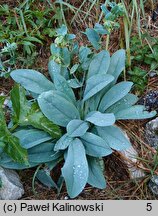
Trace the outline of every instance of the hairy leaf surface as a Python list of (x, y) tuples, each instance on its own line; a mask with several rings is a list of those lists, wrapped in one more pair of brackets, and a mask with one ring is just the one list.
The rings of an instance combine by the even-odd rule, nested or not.
[(71, 198), (73, 198), (77, 196), (84, 188), (87, 182), (88, 178), (88, 165), (85, 152), (85, 149), (81, 141), (77, 138), (75, 138), (69, 146), (67, 155), (65, 163), (62, 169), (62, 174), (65, 180), (68, 193)]
[(89, 156), (99, 157), (106, 156), (112, 153), (112, 151), (108, 144), (107, 144), (105, 140), (104, 140), (100, 137), (92, 133), (87, 132), (86, 134), (85, 132), (85, 135), (81, 137), (81, 141), (82, 141), (84, 145), (86, 150), (86, 154), (91, 155)]
[(66, 127), (69, 122), (73, 119), (80, 119), (80, 117), (79, 113), (77, 109), (73, 104), (68, 101), (63, 97), (59, 96), (60, 95), (55, 92), (57, 91), (51, 91), (43, 93), (39, 96), (38, 101), (40, 107), (42, 111), (47, 118), (52, 121), (56, 124)]
[(18, 83), (20, 84), (26, 89), (30, 91), (35, 93), (40, 94), (47, 91), (55, 89), (54, 88), (54, 84), (48, 80), (45, 76), (37, 71), (29, 69), (19, 69), (12, 71), (11, 74), (10, 74), (13, 79), (14, 80)]

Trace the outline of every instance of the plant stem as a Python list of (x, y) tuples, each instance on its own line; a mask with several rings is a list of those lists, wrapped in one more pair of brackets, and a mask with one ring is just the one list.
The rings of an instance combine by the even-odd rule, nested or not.
[(12, 132), (17, 128), (19, 124), (18, 123), (16, 124), (12, 126), (14, 127), (10, 128), (10, 132)]
[(106, 42), (106, 50), (108, 50), (109, 46), (110, 35), (107, 35)]

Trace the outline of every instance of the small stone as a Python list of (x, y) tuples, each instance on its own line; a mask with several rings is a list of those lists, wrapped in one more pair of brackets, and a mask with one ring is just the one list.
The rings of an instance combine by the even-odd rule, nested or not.
[(20, 198), (21, 198), (24, 193), (23, 185), (21, 183), (18, 175), (15, 171), (7, 169), (0, 167), (0, 178), (1, 182), (0, 193), (0, 200), (16, 200)]
[(158, 176), (154, 175), (156, 176), (153, 176), (149, 182), (148, 187), (149, 185), (150, 190), (156, 195), (158, 195)]
[(65, 200), (69, 200), (71, 198), (69, 196), (65, 196), (64, 199)]
[(150, 71), (149, 73), (149, 77), (153, 78), (153, 77), (157, 76), (157, 72), (155, 71)]
[(148, 111), (150, 111), (154, 110), (158, 111), (158, 90), (152, 90), (148, 92), (147, 93), (147, 94), (141, 98), (138, 102), (139, 105), (144, 105)]
[(158, 148), (158, 116), (156, 119), (152, 120), (146, 124), (145, 132), (145, 136), (146, 140), (150, 146), (156, 149)]

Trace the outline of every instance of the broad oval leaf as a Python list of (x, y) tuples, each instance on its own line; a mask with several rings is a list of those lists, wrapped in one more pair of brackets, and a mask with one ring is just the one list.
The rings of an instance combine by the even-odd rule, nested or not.
[(39, 163), (37, 164), (49, 162), (58, 158), (59, 157), (59, 153), (57, 152), (51, 151), (53, 152), (47, 152), (34, 154), (30, 154), (28, 155), (29, 161), (29, 162), (34, 163)]
[(84, 147), (81, 141), (77, 138), (75, 138), (69, 146), (65, 163), (62, 169), (62, 174), (65, 180), (68, 193), (71, 198), (77, 197), (76, 196), (80, 193), (81, 193), (85, 186), (87, 182), (88, 178), (88, 165)]
[(67, 134), (71, 137), (79, 137), (84, 135), (88, 129), (89, 127), (88, 123), (84, 121), (75, 119), (76, 120), (72, 120), (68, 123), (67, 128)]
[(98, 23), (96, 23), (94, 27), (94, 30), (98, 33), (102, 35), (109, 34), (109, 33), (105, 28), (104, 26)]
[(116, 126), (110, 126), (106, 127), (96, 127), (97, 129), (98, 135), (104, 139), (109, 145), (112, 149), (114, 149), (118, 151), (122, 151), (125, 150), (131, 146), (131, 145), (130, 141), (126, 138), (124, 133), (123, 133), (121, 129), (120, 129)]
[(105, 110), (115, 103), (121, 99), (126, 95), (127, 95), (131, 88), (133, 84), (132, 82), (123, 82), (125, 81), (121, 82), (115, 85), (106, 93), (105, 94), (102, 99), (99, 106), (98, 110), (101, 112), (105, 112)]
[(11, 134), (7, 127), (5, 117), (2, 106), (3, 106), (5, 99), (5, 97), (1, 96), (0, 97), (0, 142), (3, 147), (4, 152), (8, 154), (11, 158), (20, 163), (23, 163), (28, 164), (27, 151), (26, 149), (22, 147), (18, 138)]
[(81, 141), (82, 141), (84, 145), (86, 150), (86, 154), (91, 156), (98, 157), (106, 156), (111, 154), (112, 152), (111, 148), (109, 146), (106, 142), (105, 140), (104, 140), (100, 137), (92, 133), (86, 132), (84, 136), (81, 137)]
[(103, 51), (100, 52), (93, 57), (93, 59), (90, 64), (88, 72), (88, 76), (89, 78), (94, 75), (99, 74), (106, 74), (108, 70), (110, 63), (110, 55), (108, 51), (103, 50)]
[(45, 76), (37, 71), (28, 69), (16, 69), (18, 70), (13, 70), (10, 74), (14, 81), (15, 81), (20, 84), (26, 89), (30, 91), (35, 93), (40, 94), (47, 91), (55, 89), (54, 88), (54, 84), (48, 80)]
[(8, 163), (12, 161), (13, 160), (8, 154), (7, 156), (7, 152), (6, 154), (3, 150), (3, 152), (1, 152), (0, 158), (1, 156), (0, 164), (2, 163), (6, 164), (4, 163)]
[(47, 133), (43, 131), (34, 129), (22, 129), (24, 130), (20, 130), (14, 133), (14, 137), (15, 135), (18, 139), (19, 138), (21, 145), (26, 149), (32, 148), (33, 147), (37, 145), (52, 139), (52, 137)]
[(34, 154), (38, 153), (51, 152), (54, 150), (55, 143), (51, 141), (46, 141), (48, 142), (44, 142), (37, 145), (28, 149), (28, 154)]
[(78, 88), (82, 87), (83, 84), (81, 83), (76, 79), (71, 79), (67, 81), (67, 82), (70, 87), (75, 89)]
[(70, 52), (68, 48), (66, 47), (62, 48), (60, 51), (60, 55), (62, 60), (62, 64), (63, 63), (65, 67), (69, 67), (70, 63), (70, 59), (71, 61), (70, 56)]
[(53, 60), (51, 60), (48, 64), (48, 69), (50, 76), (52, 80), (53, 81), (54, 81), (54, 77), (60, 74), (61, 72), (61, 65), (57, 63)]
[(77, 70), (79, 66), (79, 64), (75, 64), (75, 66), (74, 64), (70, 70), (70, 74), (74, 74)]
[(104, 189), (106, 187), (106, 183), (102, 170), (100, 165), (99, 160), (98, 158), (88, 156), (90, 157), (87, 158), (88, 160), (89, 173), (88, 180), (88, 184), (92, 185), (92, 186), (97, 188)]
[(85, 34), (87, 35), (88, 39), (96, 50), (100, 49), (100, 37), (98, 33), (93, 29), (89, 28), (87, 28)]
[(27, 100), (26, 99), (26, 93), (24, 88), (18, 84), (16, 85), (15, 85), (11, 91), (11, 98), (12, 106), (14, 111), (13, 116), (15, 122), (17, 123), (18, 122), (22, 122), (20, 121), (24, 120), (27, 115), (30, 108), (30, 107)]
[(33, 168), (31, 167), (35, 167), (39, 164), (37, 163), (30, 163), (27, 165), (19, 163), (17, 163), (13, 161), (7, 163), (3, 163), (3, 161), (1, 161), (0, 164), (2, 167), (9, 169), (21, 170), (26, 169)]
[(110, 65), (107, 73), (113, 75), (115, 78), (114, 82), (115, 84), (121, 72), (124, 70), (125, 66), (125, 50), (122, 49), (117, 51), (112, 55), (110, 62)]
[(81, 46), (79, 50), (79, 59), (81, 63), (85, 62), (85, 60), (87, 60), (89, 54), (91, 54), (91, 49), (87, 47)]
[(115, 113), (119, 111), (130, 107), (135, 104), (138, 100), (138, 97), (136, 95), (132, 94), (127, 94), (127, 95), (111, 106), (105, 111), (108, 113)]
[(50, 91), (43, 93), (39, 96), (38, 101), (40, 107), (43, 113), (48, 119), (61, 126), (66, 127), (69, 122), (73, 119), (80, 119), (80, 115), (76, 107), (71, 103), (64, 98), (65, 97), (59, 96), (59, 94), (55, 91)]
[(115, 114), (116, 119), (118, 120), (123, 119), (121, 120), (128, 119), (143, 119), (150, 118), (154, 117), (157, 113), (156, 111), (149, 112), (145, 110), (145, 107), (141, 105), (137, 105), (133, 106), (129, 108), (119, 111), (116, 113)]
[(101, 91), (97, 93), (92, 97), (90, 98), (88, 102), (89, 104), (89, 111), (94, 111), (98, 110), (98, 107), (101, 99), (102, 93), (102, 91)]
[(18, 138), (12, 135), (7, 135), (5, 138), (6, 143), (5, 144), (4, 150), (13, 160), (17, 162), (26, 164), (27, 166), (28, 162), (28, 157), (27, 150), (21, 146), (21, 144)]
[(56, 30), (58, 36), (65, 36), (67, 33), (67, 27), (64, 25), (61, 26), (61, 27)]
[(113, 81), (114, 77), (110, 75), (104, 74), (96, 74), (98, 75), (94, 75), (87, 80), (86, 87), (84, 93), (83, 101), (85, 101), (90, 98), (94, 95), (100, 91), (110, 83)]
[(86, 117), (85, 120), (90, 122), (94, 124), (94, 125), (101, 126), (106, 126), (113, 125), (115, 122), (115, 117), (113, 113), (107, 113), (105, 114), (98, 111), (92, 111), (94, 112), (90, 112)]
[(72, 143), (73, 139), (73, 138), (68, 136), (68, 134), (64, 134), (56, 143), (54, 149), (54, 151), (63, 150), (65, 149)]
[(24, 122), (20, 122), (22, 126), (29, 125), (33, 126), (33, 127), (38, 129), (43, 130), (51, 135), (52, 138), (60, 138), (61, 136), (61, 131), (58, 125), (55, 124), (43, 115), (43, 114), (40, 110), (39, 106), (38, 105), (36, 101), (35, 103), (33, 103), (29, 112), (23, 121)]
[(55, 89), (61, 92), (71, 99), (71, 101), (75, 104), (76, 101), (74, 93), (70, 86), (68, 84), (65, 78), (58, 74), (58, 75), (54, 77), (54, 81)]
[(53, 180), (51, 176), (49, 171), (46, 169), (41, 169), (43, 170), (39, 170), (37, 173), (36, 178), (44, 185), (50, 188), (54, 188), (58, 189), (58, 186), (57, 185)]

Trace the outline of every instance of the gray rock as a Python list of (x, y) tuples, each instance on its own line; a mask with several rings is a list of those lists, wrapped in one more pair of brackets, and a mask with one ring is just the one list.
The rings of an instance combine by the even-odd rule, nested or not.
[(145, 133), (145, 137), (147, 141), (150, 146), (156, 149), (158, 148), (158, 116), (157, 118), (151, 121), (146, 124)]
[[(124, 160), (124, 161), (127, 166), (130, 178), (133, 179), (135, 179), (140, 178), (145, 176), (144, 172), (141, 169), (137, 168), (137, 162), (138, 162), (137, 160), (138, 154), (135, 149), (131, 146), (131, 147), (123, 151), (121, 151), (121, 155), (127, 160)], [(143, 168), (142, 164), (141, 165)]]
[(20, 198), (21, 198), (24, 193), (23, 185), (21, 183), (18, 175), (15, 171), (7, 169), (0, 167), (0, 178), (1, 182), (0, 193), (0, 200), (16, 200)]
[(149, 187), (152, 192), (156, 195), (158, 195), (158, 176), (154, 175), (156, 176), (153, 176), (149, 182)]
[[(144, 177), (145, 174), (144, 173), (142, 170), (142, 169), (137, 168), (137, 162), (138, 162), (137, 160), (138, 154), (137, 152), (133, 147), (132, 145), (131, 147), (125, 150), (121, 151), (120, 152), (120, 156), (121, 156), (125, 159), (124, 161), (127, 167), (129, 175), (131, 179), (135, 179), (139, 178)], [(130, 141), (130, 140), (126, 132), (124, 131), (123, 131), (127, 139)], [(142, 163), (141, 166), (143, 167)]]
[(157, 72), (158, 71), (150, 71), (149, 73), (149, 77), (153, 78), (154, 77), (158, 75)]
[(138, 102), (138, 104), (143, 105), (145, 106), (148, 111), (150, 111), (154, 110), (158, 111), (158, 90), (151, 90), (147, 92)]

